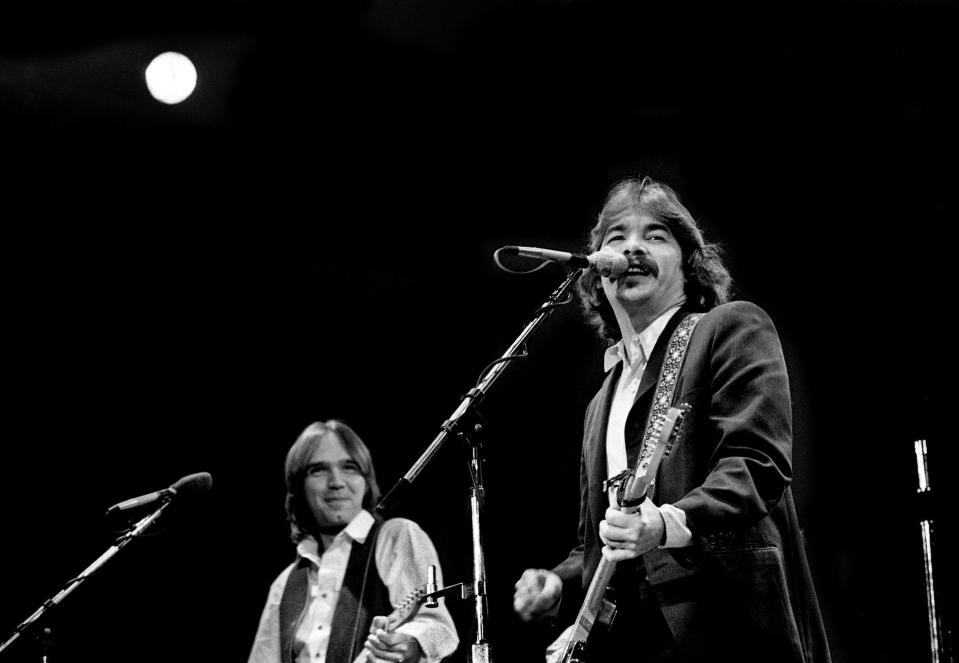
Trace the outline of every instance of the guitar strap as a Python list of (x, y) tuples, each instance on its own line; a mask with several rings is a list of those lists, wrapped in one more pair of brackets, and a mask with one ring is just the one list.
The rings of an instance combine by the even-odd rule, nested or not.
[(704, 315), (703, 313), (694, 313), (686, 316), (674, 330), (669, 340), (653, 397), (653, 402), (647, 417), (641, 448), (637, 461), (621, 473), (605, 481), (603, 487), (604, 493), (611, 486), (617, 487), (620, 507), (636, 506), (646, 497), (633, 501), (623, 499), (622, 492), (626, 483), (625, 478), (631, 474), (635, 474), (637, 468), (650, 459), (657, 450), (656, 441), (662, 428), (673, 399), (676, 384), (693, 331)]

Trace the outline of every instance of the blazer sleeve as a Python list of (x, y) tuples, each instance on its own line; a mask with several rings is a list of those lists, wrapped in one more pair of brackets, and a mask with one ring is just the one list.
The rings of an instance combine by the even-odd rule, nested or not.
[(587, 524), (587, 483), (585, 461), (581, 456), (580, 467), (580, 514), (578, 530), (578, 544), (570, 552), (566, 559), (552, 569), (556, 573), (561, 577), (565, 585), (572, 581), (578, 586), (581, 581), (585, 543), (585, 535)]
[(707, 454), (705, 480), (673, 504), (685, 512), (688, 526), (695, 535), (752, 525), (768, 514), (782, 497), (791, 479), (791, 404), (785, 360), (778, 335), (771, 319), (761, 308), (746, 302), (736, 302), (716, 309), (705, 355), (708, 391), (704, 436), (697, 440), (697, 454)]
[(581, 452), (579, 473), (580, 504), (577, 545), (571, 550), (566, 559), (551, 569), (563, 580), (563, 591), (560, 606), (560, 615), (565, 616), (568, 611), (577, 608), (583, 594), (583, 576), (585, 561), (585, 551), (587, 535), (587, 531), (590, 526), (588, 492), (589, 494), (589, 479), (587, 463), (587, 451), (588, 437), (596, 403), (595, 398), (588, 408), (585, 418), (583, 441)]

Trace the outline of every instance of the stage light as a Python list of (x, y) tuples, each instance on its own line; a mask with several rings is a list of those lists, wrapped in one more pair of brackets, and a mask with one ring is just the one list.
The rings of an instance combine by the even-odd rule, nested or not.
[(170, 104), (180, 103), (190, 96), (196, 87), (197, 75), (195, 67), (188, 57), (180, 53), (169, 51), (156, 56), (147, 67), (145, 73), (146, 84), (149, 91), (154, 98), (163, 103)]

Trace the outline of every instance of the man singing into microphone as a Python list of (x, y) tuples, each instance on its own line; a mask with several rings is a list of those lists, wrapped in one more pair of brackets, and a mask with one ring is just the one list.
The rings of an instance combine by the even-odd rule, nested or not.
[[(525, 621), (560, 614), (561, 624), (571, 624), (602, 555), (616, 564), (608, 597), (615, 596), (617, 613), (605, 638), (587, 639), (588, 661), (822, 663), (830, 659), (819, 609), (803, 547), (791, 492), (792, 464), (791, 400), (785, 362), (777, 332), (767, 313), (752, 303), (727, 301), (731, 279), (715, 246), (706, 243), (693, 217), (670, 187), (647, 178), (626, 180), (612, 188), (590, 236), (590, 250), (612, 250), (628, 258), (629, 271), (613, 279), (586, 271), (578, 284), (586, 313), (609, 345), (604, 358), (607, 377), (587, 409), (581, 461), (580, 544), (553, 570), (527, 569), (516, 585), (514, 608)], [(686, 406), (687, 414), (668, 454), (661, 459), (654, 487), (634, 513), (623, 512), (609, 479), (632, 467), (656, 439), (646, 431), (650, 415), (672, 407)], [(561, 661), (566, 641), (562, 635), (551, 649)]]
[[(451, 654), (458, 646), (458, 636), (441, 598), (437, 609), (412, 601), (413, 610), (394, 611), (419, 589), (425, 588), (430, 564), (436, 568), (436, 583), (442, 587), (442, 576), (436, 551), (428, 535), (412, 521), (398, 517), (384, 521), (370, 514), (380, 497), (370, 452), (358, 435), (343, 422), (332, 420), (309, 425), (288, 451), (285, 468), (287, 490), (286, 510), (298, 556), (272, 583), (248, 663), (341, 663), (390, 661), (434, 663)], [(392, 627), (387, 616), (400, 616), (399, 625)]]

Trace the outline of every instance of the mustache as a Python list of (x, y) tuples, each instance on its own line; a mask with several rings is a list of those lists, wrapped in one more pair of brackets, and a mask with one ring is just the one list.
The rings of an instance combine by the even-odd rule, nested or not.
[(647, 271), (654, 276), (658, 276), (658, 265), (650, 258), (646, 256), (639, 256), (631, 263)]
[[(654, 277), (658, 276), (658, 266), (652, 259), (647, 256), (642, 255), (638, 255), (629, 259), (629, 267), (632, 268), (637, 267)], [(617, 278), (622, 278), (628, 275), (628, 272), (622, 275)]]

